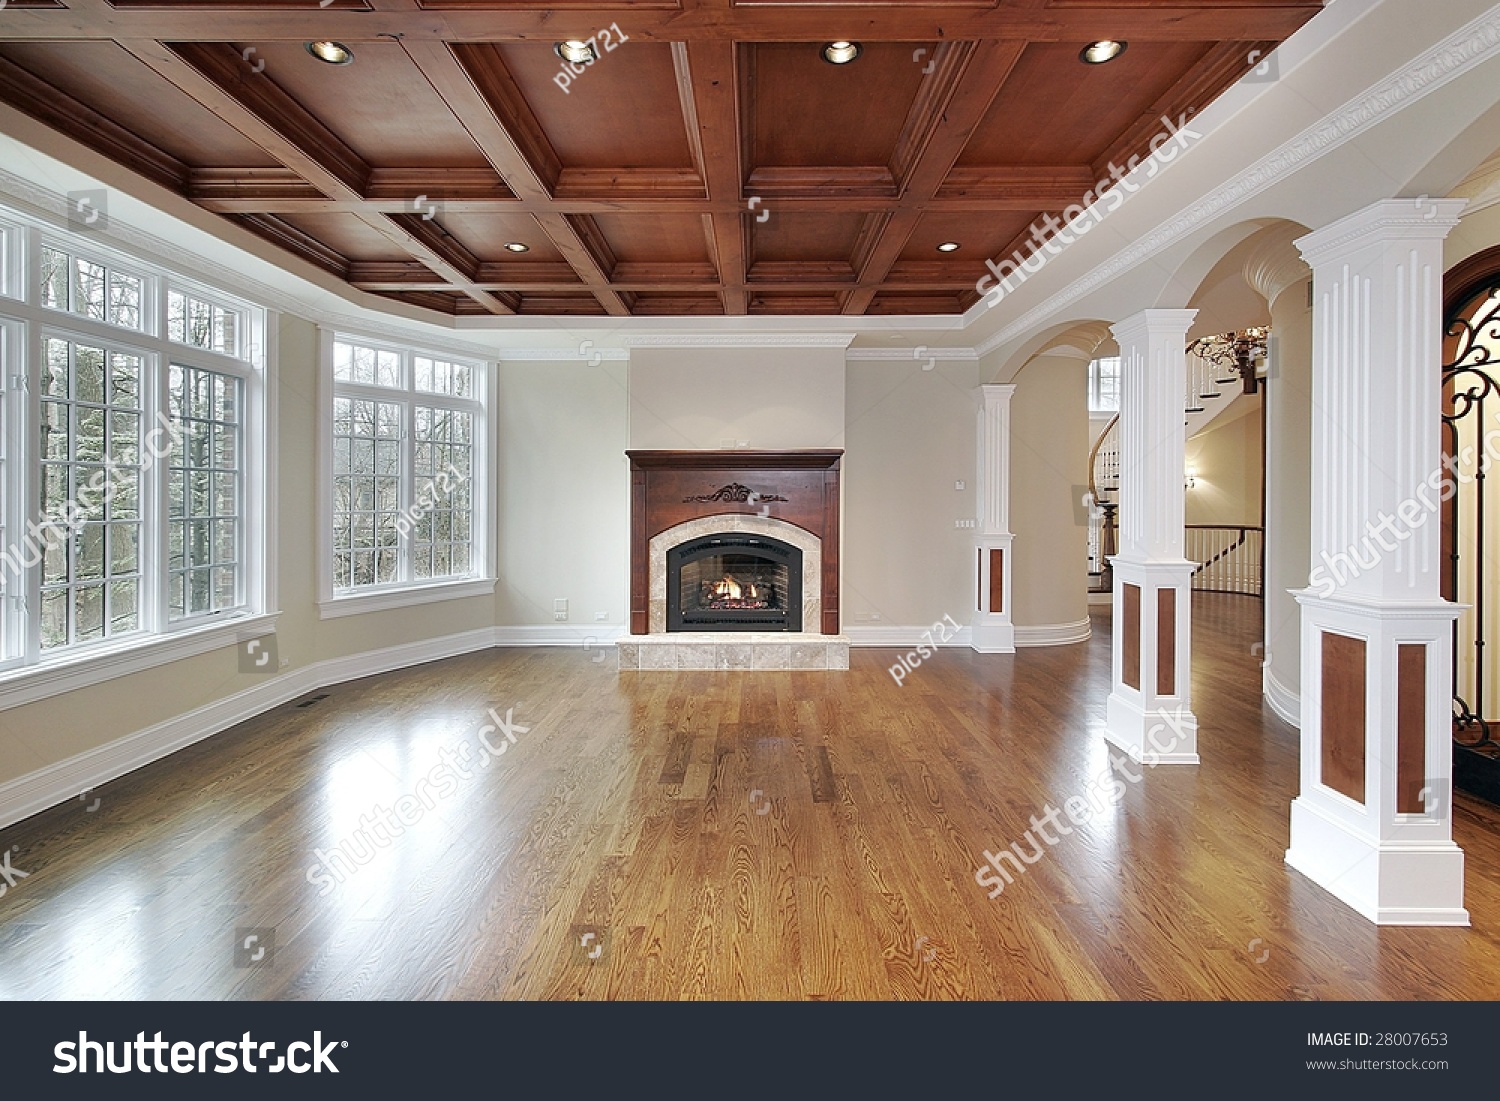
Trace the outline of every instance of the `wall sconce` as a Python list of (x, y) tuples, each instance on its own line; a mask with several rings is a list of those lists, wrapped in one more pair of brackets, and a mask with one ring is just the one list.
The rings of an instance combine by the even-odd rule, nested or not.
[(1196, 478), (1195, 474), (1192, 470), (1188, 470), (1185, 475), (1184, 482), (1184, 486), (1185, 490), (1190, 490), (1194, 488), (1196, 484)]

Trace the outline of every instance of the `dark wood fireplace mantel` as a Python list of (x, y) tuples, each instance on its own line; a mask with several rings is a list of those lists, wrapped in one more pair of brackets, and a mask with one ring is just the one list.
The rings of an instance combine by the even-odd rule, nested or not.
[(655, 535), (686, 521), (721, 514), (764, 515), (796, 525), (821, 539), (821, 634), (838, 635), (840, 628), (838, 597), (840, 470), (842, 450), (832, 449), (785, 451), (736, 449), (683, 451), (627, 450), (632, 479), (630, 581), (632, 634), (649, 634), (649, 542)]

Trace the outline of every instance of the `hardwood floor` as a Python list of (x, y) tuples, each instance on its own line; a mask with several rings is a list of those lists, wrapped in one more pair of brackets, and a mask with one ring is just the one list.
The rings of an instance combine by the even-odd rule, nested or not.
[[(1492, 998), (1500, 984), (1500, 812), (1460, 795), (1454, 833), (1466, 852), (1472, 929), (1375, 928), (1284, 865), (1289, 804), (1296, 790), (1297, 735), (1260, 704), (1254, 599), (1200, 595), (1195, 601), (1194, 683), (1202, 765), (1149, 769), (1119, 803), (1051, 846), (995, 899), (974, 880), (984, 852), (1023, 841), (1032, 816), (1087, 792), (1110, 761), (1100, 732), (1109, 676), (1108, 619), (1090, 643), (1002, 657), (947, 650), (924, 662), (899, 687), (887, 672), (893, 650), (854, 650), (849, 673), (618, 673), (585, 650), (495, 650), (335, 687), (317, 701), (290, 704), (3, 832), (0, 847), (27, 876), (0, 898), (0, 995), (7, 998), (1290, 999)], [(406, 797), (400, 835), (371, 818)], [(513, 708), (512, 743), (502, 729), (479, 731)], [(442, 752), (469, 776), (439, 768)]]

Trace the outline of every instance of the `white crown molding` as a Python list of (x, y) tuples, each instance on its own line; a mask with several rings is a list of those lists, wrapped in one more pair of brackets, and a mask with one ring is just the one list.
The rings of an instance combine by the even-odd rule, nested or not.
[(500, 363), (527, 362), (578, 362), (595, 365), (599, 362), (628, 362), (631, 358), (628, 348), (594, 347), (590, 341), (590, 348), (582, 351), (576, 348), (505, 348), (500, 350), (498, 358)]
[(747, 332), (639, 332), (622, 334), (622, 341), (630, 348), (733, 348), (779, 347), (847, 348), (858, 334), (853, 332), (828, 333), (808, 332)]
[(911, 348), (894, 347), (882, 348), (849, 348), (846, 353), (846, 359), (853, 361), (921, 361), (929, 358), (941, 361), (976, 361), (980, 357), (973, 347), (931, 347), (919, 345)]
[[(981, 355), (1020, 338), (1069, 305), (1168, 248), (1204, 224), (1236, 208), (1286, 178), (1303, 165), (1356, 138), (1403, 105), (1438, 90), (1500, 50), (1500, 7), (1496, 7), (1448, 36), (1403, 69), (1380, 80), (1286, 142), (1228, 182), (1163, 223), (975, 346)], [(975, 305), (974, 320), (983, 314), (983, 302)]]

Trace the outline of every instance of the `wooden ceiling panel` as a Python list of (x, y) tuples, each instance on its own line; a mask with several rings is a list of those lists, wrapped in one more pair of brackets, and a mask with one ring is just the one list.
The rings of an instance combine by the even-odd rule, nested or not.
[[(561, 261), (564, 257), (533, 215), (522, 213), (496, 215), (438, 211), (435, 219), (469, 251), (487, 260), (521, 263), (536, 261)], [(504, 247), (509, 241), (527, 245), (530, 250), (523, 254), (512, 253)]]
[[(56, 0), (0, 0), (0, 100), (281, 247), (288, 256), (388, 300), (449, 315), (953, 314), (973, 303), (985, 262), (1024, 244), (1034, 219), (1083, 198), (1106, 163), (1145, 149), (1160, 116), (1196, 112), (1247, 71), (1250, 53), (1271, 49), (1321, 8), (1319, 0), (926, 0), (911, 4), (834, 0), (460, 0), (80, 0), (68, 9), (41, 7)], [(620, 43), (568, 78), (552, 43), (606, 28)], [(1081, 64), (1078, 50), (1102, 34), (1127, 39), (1128, 50), (1102, 67)], [(348, 43), (354, 63), (333, 67), (310, 57), (303, 43), (323, 37)], [(820, 58), (823, 42), (859, 35), (861, 56), (839, 67)]]
[(592, 218), (617, 259), (623, 262), (636, 263), (664, 262), (675, 263), (709, 263), (711, 258), (701, 217), (690, 213), (676, 214), (632, 213), (628, 214), (598, 214)]
[(321, 215), (282, 215), (279, 220), (310, 236), (350, 261), (386, 261), (409, 260), (410, 256), (353, 214), (325, 214)]
[[(296, 100), (357, 153), (370, 167), (482, 167), (486, 163), (482, 153), (397, 42), (361, 42), (352, 44), (356, 61), (347, 65), (331, 65), (317, 60), (300, 44), (283, 42), (235, 43), (235, 50), (265, 64), (260, 73)], [(247, 67), (247, 80), (256, 75)]]
[[(566, 72), (551, 43), (507, 43), (495, 47), (563, 168), (692, 168), (693, 161), (678, 91), (670, 45), (629, 40), (604, 53), (577, 76)], [(568, 77), (565, 91), (558, 75)]]
[[(919, 262), (942, 260), (950, 262), (970, 262), (983, 268), (985, 258), (994, 256), (1040, 216), (1040, 212), (1004, 212), (973, 213), (936, 212), (922, 215), (900, 254), (900, 260)], [(939, 252), (936, 246), (947, 241), (960, 244), (960, 250), (947, 253)]]
[(851, 262), (867, 217), (858, 213), (785, 213), (772, 210), (764, 222), (746, 218), (752, 224), (751, 245), (752, 263), (798, 261), (836, 261), (846, 264)]
[(1114, 60), (1104, 65), (1087, 65), (1078, 59), (1080, 44), (1041, 43), (1029, 46), (960, 156), (960, 166), (1090, 164), (1099, 157), (1206, 54), (1210, 44), (1198, 42), (1136, 42)]
[(86, 104), (115, 123), (188, 166), (230, 165), (267, 168), (276, 162), (234, 129), (172, 86), (114, 43), (102, 41), (65, 43), (0, 41), (0, 58), (9, 60), (67, 95)]
[(882, 166), (890, 163), (936, 45), (932, 42), (904, 43), (866, 43), (862, 55), (853, 63), (837, 66), (820, 58), (821, 43), (760, 43), (744, 50), (744, 82), (751, 96), (751, 169), (762, 166)]

